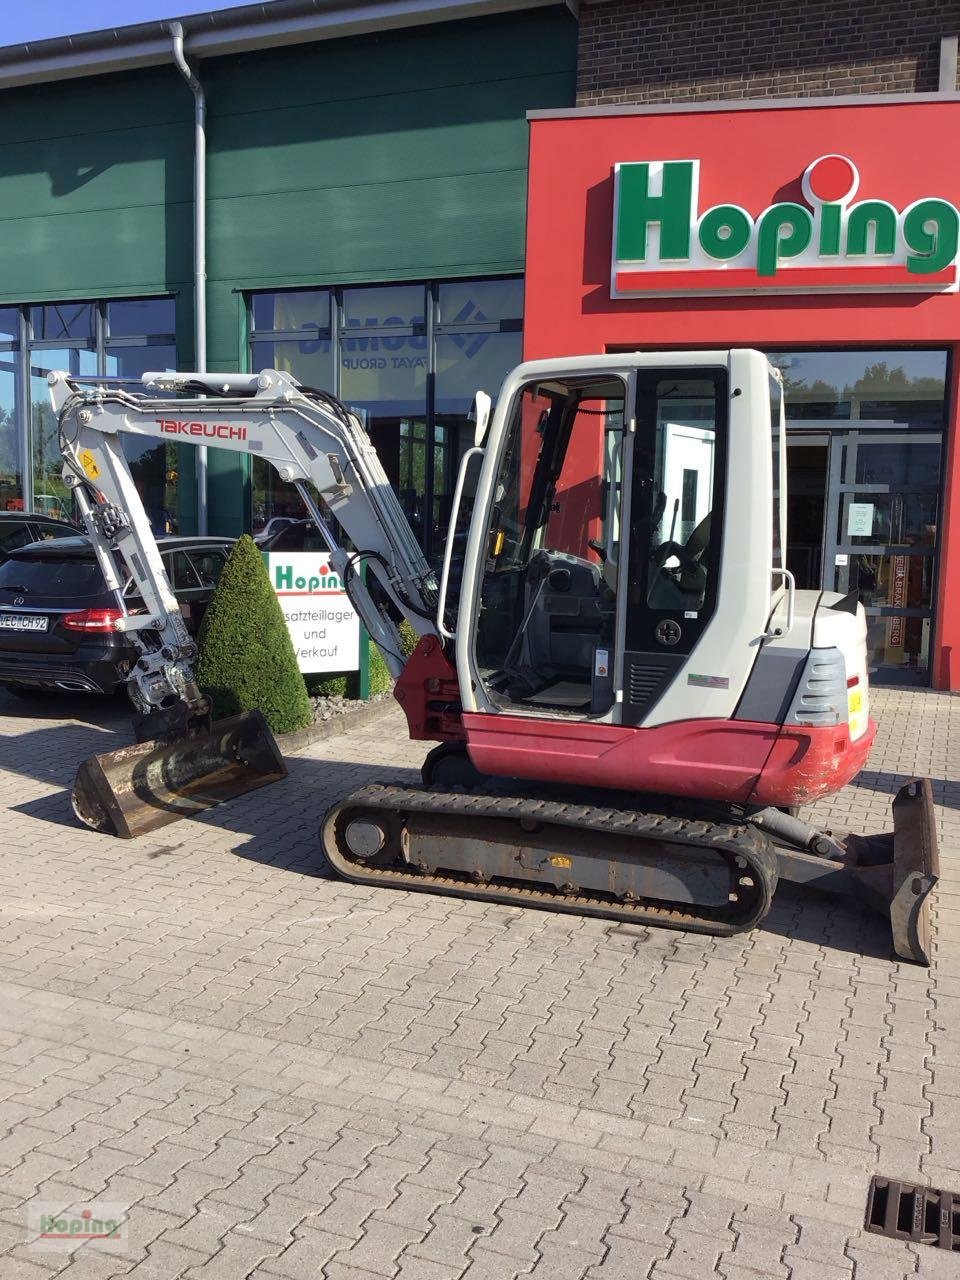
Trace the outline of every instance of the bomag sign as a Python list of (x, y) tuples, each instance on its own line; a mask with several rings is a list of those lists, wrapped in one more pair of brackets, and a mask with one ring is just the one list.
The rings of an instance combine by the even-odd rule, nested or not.
[(813, 161), (804, 172), (801, 185), (805, 202), (778, 201), (755, 214), (733, 203), (699, 209), (700, 162), (696, 160), (645, 161), (616, 164), (614, 171), (615, 188), (611, 296), (618, 297), (724, 294), (895, 291), (956, 292), (960, 215), (954, 204), (938, 197), (922, 197), (901, 210), (883, 199), (854, 200), (861, 179), (855, 163), (845, 156), (827, 155)]

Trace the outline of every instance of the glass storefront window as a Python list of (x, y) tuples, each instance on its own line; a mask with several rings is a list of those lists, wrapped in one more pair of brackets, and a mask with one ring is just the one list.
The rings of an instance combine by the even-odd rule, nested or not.
[[(305, 385), (330, 390), (336, 384), (331, 337), (331, 292), (327, 290), (300, 290), (252, 295), (249, 307), (249, 322), (251, 331), (250, 366), (252, 371), (273, 368), (290, 374)], [(307, 514), (295, 485), (281, 481), (274, 468), (260, 458), (252, 458), (252, 527), (255, 532), (262, 530), (273, 517), (304, 518)]]
[(946, 351), (940, 350), (848, 350), (773, 353), (768, 357), (783, 373), (788, 419), (797, 423), (807, 420), (865, 420), (942, 427), (945, 420)]
[(421, 285), (398, 285), (355, 288), (343, 290), (342, 319), (345, 341), (350, 335), (347, 331), (357, 329), (406, 328), (423, 330), (425, 326), (425, 288)]
[(846, 495), (840, 509), (836, 532), (838, 542), (848, 542), (855, 546), (886, 544), (897, 546), (933, 545), (938, 515), (938, 494), (934, 491), (923, 493), (888, 493), (865, 490)]
[(33, 434), (34, 511), (69, 520), (73, 514), (73, 501), (61, 474), (62, 463), (58, 439), (58, 423), (50, 403), (47, 375), (52, 370), (62, 370), (77, 374), (94, 375), (98, 372), (96, 350), (78, 347), (36, 349), (30, 355), (30, 391)]
[[(938, 487), (940, 482), (940, 444), (913, 441), (908, 444), (899, 439), (895, 441), (872, 440), (869, 449), (857, 449), (854, 462), (852, 482), (856, 484), (869, 484), (923, 486)], [(847, 462), (847, 450), (844, 446), (842, 465)]]
[(423, 285), (403, 285), (349, 289), (343, 291), (339, 360), (340, 398), (361, 415), (388, 478), (397, 491), (411, 526), (422, 545), (429, 536), (425, 510), (427, 486), (426, 446), (428, 433), (427, 412), (427, 381), (426, 290)]
[(947, 351), (890, 349), (775, 353), (769, 358), (783, 371), (788, 433), (788, 563), (801, 587), (856, 593), (867, 612), (869, 663), (875, 679), (898, 682), (926, 680), (934, 615), (943, 437), (947, 407)]
[(95, 336), (95, 303), (64, 303), (30, 307), (30, 321), (34, 341), (93, 340)]
[(442, 284), (439, 288), (439, 322), (445, 325), (457, 325), (498, 321), (520, 321), (523, 314), (523, 280), (514, 278), (479, 281), (458, 281)]
[[(173, 334), (175, 330), (175, 301), (171, 298), (149, 298), (151, 299), (120, 300), (107, 303), (106, 312), (109, 337), (115, 338)], [(158, 364), (157, 369), (164, 367)]]
[(304, 338), (293, 340), (284, 339), (256, 341), (251, 342), (251, 370), (257, 372), (270, 367), (290, 374), (303, 384), (327, 390), (333, 384), (333, 364), (331, 343), (329, 339)]
[[(130, 466), (131, 472), (155, 536), (179, 532), (177, 515), (178, 508), (179, 467), (176, 444), (156, 444), (128, 435), (123, 442), (125, 456)], [(174, 345), (119, 345), (112, 343), (105, 348), (105, 372), (108, 376), (138, 378), (146, 371), (171, 371), (176, 369), (176, 352)]]
[(329, 290), (312, 290), (253, 295), (251, 311), (251, 326), (254, 332), (300, 333), (315, 338), (321, 333), (329, 337), (331, 295)]
[[(25, 491), (32, 489), (32, 509), (54, 515), (72, 518), (72, 499), (62, 479), (57, 424), (49, 401), (48, 372), (61, 369), (77, 375), (137, 377), (146, 370), (176, 368), (174, 340), (175, 303), (170, 297), (91, 302), (72, 302), (0, 308), (0, 510), (23, 510), (26, 504)], [(150, 504), (175, 510), (176, 465), (161, 448), (147, 450), (126, 438), (124, 447), (153, 496)], [(21, 461), (27, 436), (32, 463), (25, 484)], [(29, 390), (25, 403), (21, 403), (20, 389), (26, 380)], [(27, 343), (21, 347), (21, 332)]]
[[(436, 565), (442, 557), (453, 490), (462, 453), (473, 444), (473, 425), (468, 418), (477, 388), (496, 395), (505, 374), (521, 359), (522, 281), (516, 278), (367, 286), (250, 296), (249, 304), (251, 368), (278, 367), (306, 383), (335, 393), (362, 418), (419, 541)], [(306, 515), (295, 487), (279, 483), (267, 462), (253, 458), (253, 527), (259, 531), (273, 515)], [(469, 488), (464, 502), (469, 510)]]
[[(463, 454), (474, 445), (474, 424), (469, 418), (476, 389), (481, 388), (496, 396), (504, 375), (520, 361), (522, 356), (522, 335), (518, 332), (452, 334), (444, 332), (436, 338), (436, 375), (435, 390), (436, 424), (432, 518), (434, 529), (433, 552), (437, 561), (442, 557), (448, 532), (453, 496)], [(461, 506), (461, 529), (465, 528), (472, 507), (479, 467), (474, 465), (468, 474)]]

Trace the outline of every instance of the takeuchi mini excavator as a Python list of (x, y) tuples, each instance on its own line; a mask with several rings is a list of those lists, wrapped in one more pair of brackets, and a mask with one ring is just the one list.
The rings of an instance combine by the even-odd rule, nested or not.
[[(505, 380), (496, 407), (478, 392), (472, 446), (462, 451), (439, 582), (428, 565), (359, 417), (328, 392), (303, 386), (287, 374), (146, 373), (139, 384), (50, 373), (65, 470), (109, 586), (132, 589), (145, 608), (117, 621), (142, 652), (128, 680), (139, 743), (81, 764), (72, 798), (77, 816), (94, 829), (132, 837), (283, 776), (283, 758), (258, 712), (214, 723), (194, 675), (195, 646), (184, 625), (122, 449), (124, 436), (217, 447), (263, 459), (298, 489), (329, 550), (328, 560), (391, 669), (412, 738), (437, 742), (423, 764), (421, 785), (368, 785), (334, 804), (321, 825), (322, 850), (338, 873), (353, 881), (547, 908), (722, 935), (749, 929), (765, 918), (779, 879), (851, 896), (888, 914), (898, 955), (928, 962), (930, 893), (939, 871), (930, 785), (910, 780), (894, 798), (891, 834), (842, 834), (809, 826), (795, 808), (837, 792), (864, 767), (876, 730), (869, 714), (865, 615), (855, 596), (798, 590), (784, 561), (786, 481), (783, 391), (780, 376), (756, 350), (722, 350), (571, 358), (521, 364)], [(406, 659), (399, 625), (406, 619), (420, 639)]]

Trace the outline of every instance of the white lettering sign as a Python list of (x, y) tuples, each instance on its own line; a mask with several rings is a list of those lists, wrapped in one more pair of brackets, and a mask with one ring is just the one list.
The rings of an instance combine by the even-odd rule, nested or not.
[(318, 552), (269, 553), (267, 557), (270, 580), (280, 602), (297, 657), (300, 671), (304, 673), (339, 673), (358, 670), (360, 621), (326, 555)]

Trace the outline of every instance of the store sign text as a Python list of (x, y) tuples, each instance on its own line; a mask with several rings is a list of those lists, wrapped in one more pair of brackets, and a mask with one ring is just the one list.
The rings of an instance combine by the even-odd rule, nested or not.
[(301, 672), (311, 673), (355, 671), (359, 666), (360, 621), (343, 586), (340, 576), (331, 568), (327, 556), (312, 552), (294, 553), (267, 553), (267, 562), (270, 579), (282, 609)]
[(720, 204), (700, 210), (700, 160), (628, 162), (616, 164), (611, 291), (613, 297), (661, 296), (721, 293), (858, 292), (876, 289), (939, 292), (958, 290), (957, 259), (960, 246), (960, 212), (951, 202), (934, 196), (917, 199), (902, 209), (882, 199), (853, 200), (860, 182), (858, 170), (848, 157), (827, 154), (812, 162), (802, 176), (804, 204), (781, 200), (754, 214), (737, 204)]

